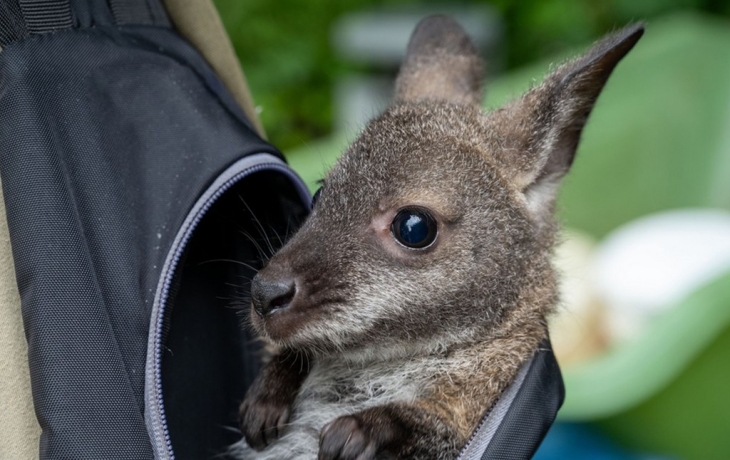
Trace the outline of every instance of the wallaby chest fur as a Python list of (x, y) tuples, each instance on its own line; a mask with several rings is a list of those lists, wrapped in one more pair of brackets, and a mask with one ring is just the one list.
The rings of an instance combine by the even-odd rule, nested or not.
[[(339, 357), (308, 363), (311, 367), (294, 404), (295, 410), (282, 438), (263, 452), (256, 452), (242, 441), (231, 449), (237, 458), (252, 458), (264, 460), (317, 458), (321, 430), (327, 424), (339, 417), (382, 405), (393, 403), (413, 404), (420, 399), (441, 400), (433, 409), (456, 421), (472, 418), (486, 410), (481, 405), (483, 400), (495, 398), (511, 380), (512, 376), (525, 358), (530, 356), (536, 346), (528, 339), (521, 350), (511, 349), (507, 356), (495, 347), (477, 346), (448, 351), (437, 344), (430, 350), (392, 350), (392, 359), (379, 359), (375, 362), (363, 356)], [(466, 439), (460, 439), (430, 458), (451, 460)], [(492, 378), (485, 379), (485, 371), (494, 367), (498, 362), (504, 372), (487, 374)], [(473, 428), (469, 425), (461, 428), (465, 433)], [(475, 414), (470, 417), (461, 414)]]
[(558, 184), (572, 163), (583, 126), (610, 72), (642, 35), (642, 26), (632, 26), (602, 40), (584, 55), (557, 68), (542, 83), (505, 107), (486, 113), (481, 110), (482, 63), (468, 37), (454, 21), (441, 15), (423, 20), (414, 33), (396, 83), (396, 95), (392, 106), (368, 125), (328, 174), (310, 218), (252, 281), (252, 324), (274, 352), (240, 407), (244, 439), (231, 449), (237, 459), (454, 459), (484, 413), (510, 383), (520, 367), (548, 335), (546, 318), (558, 302), (555, 273), (549, 260), (557, 229), (553, 216)]

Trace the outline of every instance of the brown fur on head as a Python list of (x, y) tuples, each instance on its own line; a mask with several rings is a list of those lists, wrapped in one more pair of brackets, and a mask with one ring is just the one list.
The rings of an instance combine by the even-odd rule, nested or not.
[[(571, 165), (585, 119), (614, 67), (644, 33), (642, 25), (631, 26), (599, 42), (583, 56), (562, 65), (520, 99), (500, 109), (485, 114), (481, 109), (482, 61), (462, 28), (449, 18), (438, 15), (421, 23), (411, 38), (406, 59), (397, 80), (395, 101), (382, 115), (371, 121), (326, 177), (321, 194), (307, 222), (257, 276), (251, 289), (254, 301), (253, 324), (260, 334), (278, 345), (309, 350), (408, 350), (410, 346), (440, 347), (487, 338), (506, 319), (544, 329), (545, 316), (556, 303), (555, 275), (549, 261), (555, 230), (553, 211), (558, 184)], [(414, 207), (428, 210), (437, 222), (437, 240), (425, 249), (408, 249), (395, 241), (390, 224), (400, 209)]]

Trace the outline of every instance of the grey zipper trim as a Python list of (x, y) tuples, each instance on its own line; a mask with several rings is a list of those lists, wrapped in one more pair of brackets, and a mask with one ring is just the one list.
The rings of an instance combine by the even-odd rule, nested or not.
[(490, 410), (488, 410), (455, 460), (481, 460), (484, 453), (491, 442), (497, 430), (503, 421), (512, 404), (524, 382), (527, 374), (535, 358), (533, 357), (522, 365), (513, 382), (502, 394)]
[(164, 330), (165, 309), (172, 279), (183, 251), (198, 224), (206, 213), (219, 197), (238, 182), (252, 173), (267, 170), (275, 170), (288, 176), (296, 187), (303, 202), (308, 203), (310, 199), (309, 191), (301, 180), (283, 161), (268, 153), (261, 153), (248, 156), (236, 162), (220, 174), (196, 202), (187, 216), (175, 237), (162, 269), (153, 305), (148, 340), (145, 374), (145, 419), (155, 458), (161, 460), (175, 460), (164, 412), (161, 376), (162, 342)]

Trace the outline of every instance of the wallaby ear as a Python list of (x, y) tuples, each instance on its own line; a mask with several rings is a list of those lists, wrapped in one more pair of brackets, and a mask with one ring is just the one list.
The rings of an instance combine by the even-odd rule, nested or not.
[(582, 56), (560, 66), (547, 77), (542, 84), (532, 89), (503, 112), (509, 119), (505, 124), (513, 131), (511, 135), (523, 140), (524, 144), (518, 149), (525, 158), (511, 160), (513, 164), (519, 165), (515, 180), (520, 188), (524, 191), (531, 208), (541, 208), (554, 201), (560, 179), (569, 169), (573, 161), (581, 134), (590, 113), (602, 89), (616, 65), (634, 46), (643, 34), (645, 25), (636, 23), (600, 40)]
[(481, 105), (483, 97), (481, 87), (483, 76), (483, 63), (469, 37), (460, 25), (453, 19), (444, 15), (435, 15), (424, 18), (416, 27), (410, 38), (405, 59), (400, 69), (396, 82), (395, 99), (400, 101), (437, 100), (460, 104), (470, 104)]

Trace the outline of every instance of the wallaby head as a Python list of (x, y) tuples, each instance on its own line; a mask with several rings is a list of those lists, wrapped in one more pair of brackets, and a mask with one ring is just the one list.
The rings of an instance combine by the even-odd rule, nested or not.
[(421, 22), (411, 37), (406, 58), (398, 76), (393, 104), (369, 124), (326, 176), (309, 219), (280, 252), (273, 256), (252, 282), (252, 323), (260, 334), (276, 344), (299, 349), (408, 352), (409, 347), (446, 347), (454, 343), (486, 339), (505, 323), (537, 325), (545, 332), (545, 316), (556, 303), (555, 275), (549, 261), (556, 230), (553, 213), (558, 185), (571, 165), (587, 117), (613, 69), (641, 37), (643, 25), (633, 25), (601, 40), (582, 56), (557, 67), (543, 82), (512, 103), (491, 112), (482, 112), (482, 61), (462, 27), (446, 16), (433, 16)]

